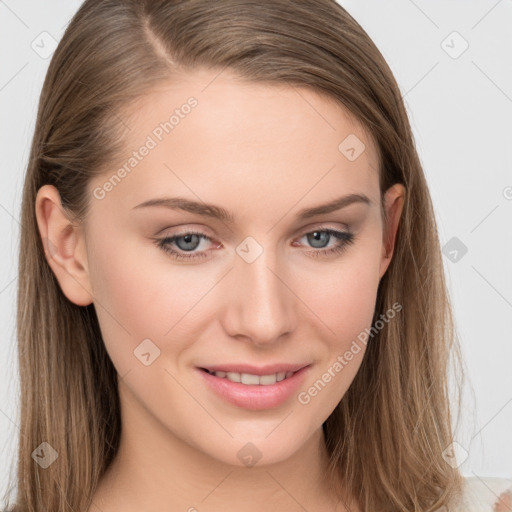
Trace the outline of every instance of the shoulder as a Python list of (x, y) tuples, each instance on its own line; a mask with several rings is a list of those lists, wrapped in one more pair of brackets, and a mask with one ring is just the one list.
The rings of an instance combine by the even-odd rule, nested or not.
[(494, 508), (494, 504), (498, 501), (498, 496), (506, 490), (512, 488), (512, 479), (488, 477), (476, 477), (466, 477), (464, 481), (463, 503), (465, 512), (493, 512)]

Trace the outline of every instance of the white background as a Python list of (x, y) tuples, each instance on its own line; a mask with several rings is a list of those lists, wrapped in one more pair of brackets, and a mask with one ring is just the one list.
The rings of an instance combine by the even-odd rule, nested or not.
[[(457, 431), (457, 438), (469, 455), (461, 467), (466, 476), (512, 477), (512, 246), (512, 1), (422, 0), (347, 0), (340, 2), (371, 36), (392, 68), (406, 102), (418, 149), (434, 201), (442, 246), (455, 236), (469, 249), (456, 263), (444, 258), (467, 374), (462, 428)], [(0, 497), (7, 487), (7, 477), (13, 465), (18, 437), (17, 404), (18, 385), (15, 324), (19, 222), (21, 191), (35, 119), (38, 98), (49, 60), (41, 58), (30, 46), (44, 30), (59, 40), (67, 23), (82, 2), (75, 0), (16, 1), (0, 0), (0, 155), (0, 231), (1, 247), (0, 288), (0, 459)], [(470, 46), (459, 56), (465, 40)]]

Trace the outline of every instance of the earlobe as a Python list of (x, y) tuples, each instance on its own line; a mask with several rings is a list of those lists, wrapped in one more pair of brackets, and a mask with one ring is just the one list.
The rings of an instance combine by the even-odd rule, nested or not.
[(397, 183), (388, 189), (385, 194), (385, 208), (387, 221), (383, 227), (383, 243), (380, 272), (380, 279), (383, 276), (390, 264), (394, 251), (396, 236), (403, 208), (405, 196), (405, 187), (401, 184)]
[(72, 223), (62, 206), (58, 190), (53, 185), (45, 185), (38, 190), (35, 203), (35, 211), (38, 226), (47, 261), (56, 277), (65, 296), (73, 303), (80, 306), (86, 306), (92, 303), (93, 299), (90, 284), (82, 228)]

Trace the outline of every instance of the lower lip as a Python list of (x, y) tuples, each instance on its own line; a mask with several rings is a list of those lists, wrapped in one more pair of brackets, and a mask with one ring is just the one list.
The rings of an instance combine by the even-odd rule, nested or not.
[(232, 404), (239, 407), (251, 410), (261, 410), (274, 408), (278, 407), (288, 400), (291, 396), (295, 394), (304, 381), (306, 375), (311, 367), (307, 366), (297, 371), (290, 377), (281, 381), (271, 385), (249, 385), (233, 382), (225, 378), (220, 378), (205, 371), (198, 368), (197, 370), (205, 380), (206, 384), (217, 394)]

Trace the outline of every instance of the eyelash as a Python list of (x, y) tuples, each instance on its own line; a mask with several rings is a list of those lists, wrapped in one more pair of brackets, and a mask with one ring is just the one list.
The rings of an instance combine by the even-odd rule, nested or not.
[[(300, 238), (316, 232), (322, 233), (326, 233), (340, 240), (337, 245), (329, 249), (322, 249), (307, 251), (311, 256), (316, 257), (335, 255), (340, 255), (346, 250), (348, 246), (354, 243), (356, 238), (354, 234), (348, 231), (340, 231), (327, 228), (320, 228), (304, 233)], [(188, 235), (196, 235), (206, 240), (211, 240), (211, 238), (200, 232), (192, 231), (188, 231), (183, 233), (155, 240), (156, 245), (166, 253), (171, 255), (175, 260), (191, 260), (208, 257), (207, 251), (199, 252), (184, 256), (182, 253), (170, 248), (170, 246), (176, 239), (184, 237)]]

